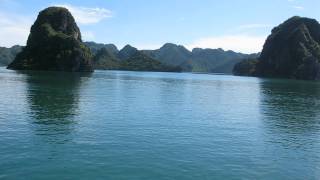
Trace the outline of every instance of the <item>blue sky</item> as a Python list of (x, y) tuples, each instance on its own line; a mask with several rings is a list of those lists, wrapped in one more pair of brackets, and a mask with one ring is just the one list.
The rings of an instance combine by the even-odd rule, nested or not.
[(272, 28), (292, 16), (296, 15), (309, 17), (320, 20), (320, 15), (319, 10), (320, 4), (320, 0), (207, 0), (89, 0), (56, 0), (52, 1), (40, 0), (0, 0), (0, 46), (4, 46), (8, 47), (17, 44), (24, 45), (28, 35), (30, 27), (36, 18), (39, 11), (49, 6), (63, 6), (68, 8), (73, 14), (82, 32), (84, 40), (105, 43), (115, 43), (120, 49), (128, 43), (141, 49), (154, 49), (158, 48), (167, 42), (185, 45), (189, 50), (195, 47), (210, 48), (222, 48), (226, 50), (231, 50), (248, 53), (260, 51), (265, 40)]

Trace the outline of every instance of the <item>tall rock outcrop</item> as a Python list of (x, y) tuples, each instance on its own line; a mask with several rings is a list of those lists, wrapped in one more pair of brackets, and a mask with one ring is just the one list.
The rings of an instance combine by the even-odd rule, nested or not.
[(15, 59), (8, 67), (8, 69), (23, 70), (32, 70), (55, 71), (84, 72), (93, 72), (92, 57), (90, 50), (83, 44), (80, 31), (72, 15), (66, 8), (56, 7), (49, 7), (39, 13), (37, 19), (31, 28), (31, 31), (27, 42), (27, 46), (17, 55)]
[(298, 17), (292, 17), (277, 27), (272, 30), (272, 34), (267, 39), (257, 65), (255, 74), (258, 76), (267, 77), (274, 77), (289, 78), (311, 80), (320, 80), (320, 24), (314, 19)]

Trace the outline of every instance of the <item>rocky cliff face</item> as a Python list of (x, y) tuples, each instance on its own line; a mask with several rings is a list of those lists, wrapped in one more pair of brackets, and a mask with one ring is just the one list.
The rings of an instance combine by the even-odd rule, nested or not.
[(310, 80), (320, 80), (320, 24), (316, 20), (307, 18), (297, 17), (292, 17), (277, 27), (272, 30), (272, 34), (267, 39), (256, 67), (255, 75), (265, 77), (273, 77), (290, 78)]
[(38, 70), (59, 71), (82, 72), (89, 72), (93, 71), (93, 66), (91, 61), (92, 57), (90, 50), (83, 44), (80, 31), (72, 15), (67, 9), (58, 7), (50, 7), (40, 12), (37, 19), (31, 28), (31, 30), (26, 46), (21, 53), (18, 54), (15, 59), (8, 67), (9, 69), (24, 70)]

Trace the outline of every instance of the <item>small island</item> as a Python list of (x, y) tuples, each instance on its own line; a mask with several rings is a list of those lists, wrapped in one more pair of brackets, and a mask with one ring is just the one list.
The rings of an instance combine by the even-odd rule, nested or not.
[(58, 7), (49, 7), (39, 13), (37, 19), (31, 28), (31, 31), (25, 48), (19, 53), (11, 64), (9, 64), (8, 69), (19, 70), (31, 70), (54, 71), (81, 72), (93, 72), (92, 55), (88, 47), (83, 44), (80, 31), (72, 15), (66, 8)]
[(313, 19), (295, 16), (287, 20), (283, 23), (273, 29), (271, 34), (267, 39), (261, 53), (251, 54), (246, 54), (236, 53), (232, 51), (225, 51), (221, 49), (207, 49), (195, 48), (191, 51), (180, 45), (168, 43), (159, 49), (155, 50), (140, 50), (129, 45), (120, 50), (113, 44), (99, 44), (92, 42), (83, 42), (81, 36), (80, 30), (76, 23), (74, 18), (67, 8), (60, 7), (49, 7), (39, 13), (37, 19), (33, 25), (26, 46), (22, 47), (17, 46), (8, 49), (4, 48), (1, 50), (3, 64), (10, 62), (7, 68), (15, 70), (31, 70), (54, 71), (81, 72), (92, 72), (96, 69), (101, 70), (151, 71), (168, 72), (197, 72), (220, 73), (230, 74), (232, 70), (234, 75), (245, 76), (267, 77), (312, 80), (320, 80), (320, 25), (317, 20)]
[(233, 71), (235, 75), (265, 77), (284, 78), (308, 80), (320, 80), (320, 25), (317, 20), (295, 16), (291, 18), (272, 30), (272, 34), (266, 40), (262, 53), (258, 59), (251, 59), (242, 61), (235, 66)]

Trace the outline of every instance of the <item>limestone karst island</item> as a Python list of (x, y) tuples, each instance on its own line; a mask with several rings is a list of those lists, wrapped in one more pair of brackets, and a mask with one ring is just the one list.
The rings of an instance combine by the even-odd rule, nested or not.
[(28, 39), (27, 44), (17, 56), (11, 64), (9, 64), (8, 69), (23, 70), (69, 71), (93, 71), (92, 59), (92, 55), (88, 47), (83, 44), (80, 31), (72, 15), (66, 8), (56, 7), (50, 7), (40, 12), (36, 21), (32, 26), (30, 34)]
[(225, 179), (308, 180), (319, 179), (320, 145), (320, 26), (319, 1), (282, 0), (278, 1), (262, 0), (258, 1), (206, 0), (196, 1), (170, 0), (152, 1), (142, 0), (92, 1), (76, 0), (53, 1), (41, 0), (0, 0), (0, 179), (66, 179), (185, 180)]
[(249, 75), (265, 77), (271, 77), (290, 78), (310, 80), (320, 80), (320, 25), (317, 20), (295, 16), (286, 21), (272, 30), (272, 34), (267, 39), (261, 54), (258, 58), (241, 62), (235, 66), (234, 71), (235, 75)]

